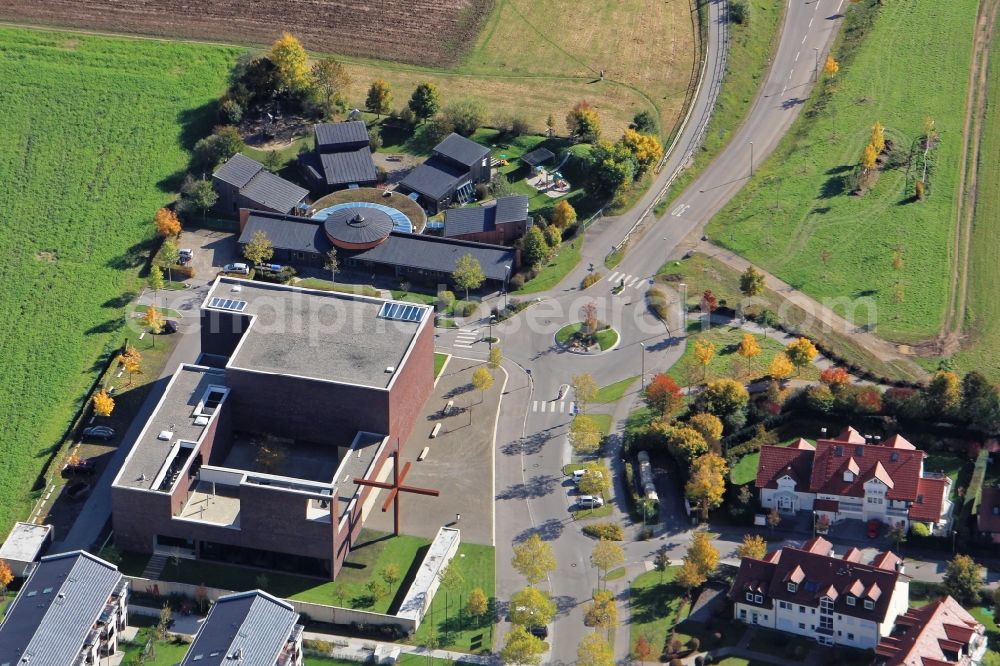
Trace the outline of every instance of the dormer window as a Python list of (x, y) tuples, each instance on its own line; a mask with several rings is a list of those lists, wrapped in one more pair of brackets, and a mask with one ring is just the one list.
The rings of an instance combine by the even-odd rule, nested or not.
[(873, 610), (874, 608), (874, 602), (870, 600), (865, 600), (864, 602), (864, 606), (866, 610)]
[(793, 593), (797, 592), (797, 583), (791, 582), (787, 583), (787, 588), (788, 592)]
[(855, 478), (854, 474), (851, 470), (846, 470), (843, 474), (843, 478), (845, 482), (853, 482)]
[(864, 447), (861, 445), (859, 445), (855, 447), (855, 455), (859, 457), (863, 456)]
[(916, 503), (919, 504), (923, 504), (923, 495), (918, 495), (916, 499)]
[(843, 453), (843, 447), (839, 445), (835, 447), (835, 451), (834, 453), (836, 457), (842, 457)]
[(847, 605), (852, 606), (856, 606), (856, 597), (852, 595), (847, 595), (846, 600)]
[(993, 506), (992, 509), (992, 515), (1000, 515), (1000, 506)]
[(757, 595), (754, 595), (754, 602), (758, 604), (762, 603), (763, 601), (763, 596), (759, 594), (755, 594)]
[(749, 602), (753, 602), (754, 598), (754, 596), (752, 592), (747, 592), (746, 595), (746, 600)]
[(898, 452), (893, 451), (890, 456), (891, 463), (892, 462), (898, 462), (899, 458), (899, 456)]

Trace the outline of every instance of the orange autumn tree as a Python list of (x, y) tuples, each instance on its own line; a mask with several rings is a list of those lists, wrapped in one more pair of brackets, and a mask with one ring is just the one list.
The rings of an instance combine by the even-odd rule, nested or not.
[(115, 400), (103, 389), (95, 394), (92, 399), (93, 408), (96, 415), (104, 417), (110, 416), (115, 406)]
[(7, 588), (14, 578), (11, 568), (6, 561), (0, 559), (0, 593), (2, 593), (2, 598), (6, 598)]
[(182, 225), (177, 215), (173, 210), (166, 208), (159, 208), (154, 216), (154, 224), (158, 235), (165, 238), (174, 237), (178, 236), (182, 230)]
[(680, 388), (673, 379), (662, 373), (657, 373), (645, 389), (644, 398), (647, 405), (661, 416), (666, 418), (674, 414), (683, 404), (683, 396)]

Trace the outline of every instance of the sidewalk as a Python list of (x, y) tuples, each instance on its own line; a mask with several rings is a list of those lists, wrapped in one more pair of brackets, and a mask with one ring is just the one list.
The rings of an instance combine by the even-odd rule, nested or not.
[(382, 655), (388, 655), (404, 653), (469, 664), (500, 664), (499, 659), (492, 655), (475, 655), (445, 650), (428, 650), (423, 647), (412, 645), (341, 636), (305, 631), (303, 635), (303, 640), (315, 640), (335, 643), (337, 647), (333, 651), (336, 657), (363, 662), (367, 661), (376, 652)]

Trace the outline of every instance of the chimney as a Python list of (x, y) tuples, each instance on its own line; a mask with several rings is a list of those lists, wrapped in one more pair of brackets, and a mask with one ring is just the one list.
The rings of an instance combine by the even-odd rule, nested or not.
[(895, 563), (895, 568), (898, 574), (905, 574), (905, 565), (902, 559), (900, 559)]

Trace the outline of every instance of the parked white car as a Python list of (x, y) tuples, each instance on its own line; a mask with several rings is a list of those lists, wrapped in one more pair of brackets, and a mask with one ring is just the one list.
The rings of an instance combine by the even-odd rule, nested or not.
[(590, 509), (602, 507), (605, 503), (601, 497), (590, 495), (583, 495), (578, 498), (578, 505), (583, 508), (590, 508)]
[(248, 275), (250, 271), (249, 266), (244, 263), (231, 263), (224, 266), (222, 270), (225, 273)]

